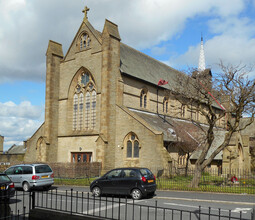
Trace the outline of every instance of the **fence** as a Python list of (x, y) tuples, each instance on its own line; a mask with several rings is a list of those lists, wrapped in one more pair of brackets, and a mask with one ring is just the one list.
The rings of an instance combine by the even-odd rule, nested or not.
[(15, 195), (10, 200), (5, 197), (9, 195), (5, 194), (3, 194), (0, 190), (0, 220), (25, 220), (29, 219), (29, 213), (32, 207), (32, 202), (31, 197), (29, 192), (25, 192), (15, 191)]
[(70, 190), (72, 191), (58, 192), (57, 189), (50, 191), (36, 191), (27, 193), (18, 191), (7, 208), (6, 204), (2, 205), (7, 209), (2, 212), (1, 220), (6, 219), (27, 219), (29, 215), (29, 211), (32, 209), (42, 209), (77, 216), (88, 216), (99, 217), (95, 219), (117, 219), (130, 220), (128, 219), (136, 220), (165, 220), (186, 219), (184, 220), (203, 219), (233, 219), (244, 220), (255, 219), (254, 210), (249, 214), (241, 212), (239, 213), (234, 213), (229, 210), (225, 210), (209, 208), (205, 208), (200, 206), (191, 210), (166, 208), (158, 205), (158, 201), (156, 200), (153, 205), (139, 204), (134, 200), (123, 197), (102, 197), (96, 198), (87, 193), (81, 192)]
[(185, 169), (181, 169), (170, 172), (164, 168), (160, 170), (156, 171), (158, 189), (185, 190), (192, 191), (196, 190), (201, 191), (214, 192), (237, 193), (242, 193), (255, 194), (255, 175), (250, 172), (247, 172), (247, 170), (234, 169), (230, 170), (226, 169), (221, 172), (217, 169), (206, 169), (202, 174), (199, 184), (199, 188), (193, 188), (189, 186), (193, 178), (195, 170), (193, 169), (189, 169), (185, 173)]
[[(157, 178), (157, 189), (172, 190), (202, 191), (213, 192), (236, 193), (242, 193), (255, 194), (255, 174), (249, 171), (240, 169), (220, 169), (216, 169), (208, 168), (204, 171), (199, 183), (199, 188), (193, 188), (189, 186), (191, 182), (195, 171), (192, 167), (186, 170), (185, 168), (177, 168), (171, 166), (164, 168), (151, 167), (151, 169)], [(89, 185), (93, 179), (108, 171), (109, 170), (102, 170), (101, 163), (94, 162), (92, 163), (48, 163), (52, 168), (54, 172), (56, 184), (81, 185)], [(8, 167), (4, 166), (0, 166), (0, 171), (3, 171)], [(232, 177), (236, 176), (237, 180), (233, 181)]]

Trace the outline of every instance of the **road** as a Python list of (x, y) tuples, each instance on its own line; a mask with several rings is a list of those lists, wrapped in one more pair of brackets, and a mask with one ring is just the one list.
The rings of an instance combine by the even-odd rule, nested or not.
[[(134, 212), (138, 213), (142, 210), (142, 215), (146, 220), (148, 215), (154, 215), (153, 210), (146, 209), (147, 206), (155, 206), (170, 209), (185, 211), (185, 210), (192, 211), (196, 211), (200, 209), (203, 212), (208, 212), (208, 207), (211, 207), (210, 213), (227, 215), (231, 214), (231, 216), (240, 217), (240, 219), (251, 219), (251, 213), (254, 207), (255, 210), (255, 195), (235, 194), (226, 194), (212, 193), (194, 192), (172, 191), (160, 191), (158, 190), (153, 198), (139, 200), (134, 202), (141, 207)], [(89, 187), (61, 186), (52, 187), (53, 196), (47, 195), (47, 206), (51, 206), (55, 204), (59, 207), (66, 206), (68, 210), (72, 205), (72, 210), (74, 211), (82, 212), (81, 205), (82, 201), (77, 201), (77, 205), (74, 205), (76, 199), (69, 199), (65, 200), (59, 197), (54, 197), (54, 193), (57, 189), (58, 194), (66, 195), (66, 192), (70, 193), (72, 187), (74, 198), (77, 195), (86, 197), (89, 191)], [(93, 204), (82, 204), (82, 206), (89, 207), (86, 212), (84, 211), (83, 213), (93, 214), (93, 208), (99, 205), (101, 206), (100, 210), (96, 209), (97, 212), (102, 212), (108, 215), (115, 215), (117, 211), (115, 206), (111, 206), (111, 199), (110, 199), (108, 203), (97, 201)], [(19, 209), (23, 207), (28, 207), (28, 200), (20, 196), (17, 200), (19, 204), (18, 209), (15, 205), (15, 199), (11, 200), (11, 204), (10, 206), (12, 210)], [(129, 197), (127, 201), (130, 210), (132, 207), (132, 201)], [(120, 209), (124, 209), (126, 205), (123, 202)], [(38, 198), (39, 204), (42, 198)], [(210, 219), (220, 219), (215, 217)], [(126, 200), (123, 197), (121, 201)], [(117, 202), (118, 198), (114, 198)], [(198, 219), (197, 215), (194, 219)], [(207, 215), (205, 219), (209, 219)], [(102, 200), (106, 199), (104, 196)], [(163, 212), (164, 208), (160, 211)]]

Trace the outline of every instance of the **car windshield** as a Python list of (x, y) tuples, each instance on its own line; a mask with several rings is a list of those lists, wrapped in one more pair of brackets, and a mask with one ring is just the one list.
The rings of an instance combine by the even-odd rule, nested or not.
[(48, 173), (52, 172), (51, 168), (47, 165), (37, 165), (39, 166), (35, 166), (35, 173), (38, 173), (36, 174), (41, 173)]
[(154, 176), (153, 175), (151, 171), (147, 169), (143, 168), (141, 169), (140, 170), (140, 171), (145, 178), (150, 177)]
[(10, 180), (8, 176), (4, 175), (0, 175), (0, 183), (3, 183), (10, 182)]

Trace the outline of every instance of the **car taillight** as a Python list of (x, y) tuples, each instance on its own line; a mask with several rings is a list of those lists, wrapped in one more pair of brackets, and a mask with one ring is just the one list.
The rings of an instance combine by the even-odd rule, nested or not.
[(35, 175), (33, 175), (32, 178), (32, 180), (36, 180), (40, 178), (39, 176)]
[(9, 185), (10, 188), (14, 188), (14, 183), (12, 183), (10, 184)]
[(54, 173), (53, 173), (49, 176), (52, 178), (54, 178)]
[(145, 182), (147, 181), (145, 177), (143, 175), (142, 177), (142, 181)]

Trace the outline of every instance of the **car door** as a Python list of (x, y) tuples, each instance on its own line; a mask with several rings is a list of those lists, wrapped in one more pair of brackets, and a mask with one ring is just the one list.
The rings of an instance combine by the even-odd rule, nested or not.
[(124, 169), (122, 175), (122, 177), (119, 183), (119, 187), (123, 195), (124, 194), (129, 195), (132, 189), (136, 187), (137, 187), (138, 178), (138, 174), (136, 170), (132, 169)]
[(17, 187), (22, 187), (22, 181), (23, 183), (22, 178), (22, 172), (23, 174), (22, 169), (22, 167), (21, 166), (17, 166), (15, 167), (14, 168), (13, 176), (12, 180), (16, 188)]
[(100, 180), (100, 184), (102, 191), (102, 193), (111, 194), (118, 194), (119, 192), (119, 191), (118, 187), (121, 176), (122, 169), (114, 169), (108, 173)]

